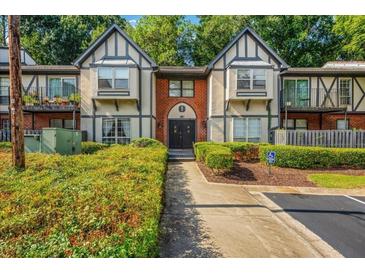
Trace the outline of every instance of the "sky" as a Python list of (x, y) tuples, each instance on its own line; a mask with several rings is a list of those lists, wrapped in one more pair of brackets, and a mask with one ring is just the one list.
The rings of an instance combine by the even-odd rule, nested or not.
[[(134, 27), (141, 16), (142, 15), (126, 15), (121, 17), (125, 18), (133, 27)], [(193, 23), (196, 24), (199, 22), (199, 18), (197, 16), (191, 15), (189, 15), (185, 17)]]

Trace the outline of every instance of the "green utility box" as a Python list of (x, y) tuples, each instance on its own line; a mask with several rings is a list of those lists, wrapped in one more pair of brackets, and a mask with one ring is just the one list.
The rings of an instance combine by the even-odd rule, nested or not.
[(58, 153), (62, 155), (72, 155), (81, 153), (81, 131), (75, 130), (71, 130), (59, 128), (43, 128), (41, 138), (41, 152), (46, 153)]
[(39, 152), (51, 154), (52, 153), (58, 153), (62, 155), (72, 155), (81, 153), (81, 140), (82, 136), (81, 131), (75, 130), (71, 130), (59, 128), (43, 128), (41, 134), (29, 134), (25, 135), (25, 152)]

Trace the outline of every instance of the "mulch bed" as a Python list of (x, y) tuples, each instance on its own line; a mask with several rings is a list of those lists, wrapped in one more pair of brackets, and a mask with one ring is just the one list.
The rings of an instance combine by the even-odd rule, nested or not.
[(262, 185), (283, 186), (316, 187), (316, 185), (308, 179), (308, 174), (319, 173), (336, 173), (352, 175), (365, 175), (365, 169), (359, 169), (334, 168), (326, 169), (310, 169), (304, 170), (288, 168), (272, 167), (271, 175), (268, 174), (268, 168), (265, 164), (259, 163), (252, 163), (235, 161), (233, 169), (231, 171), (221, 174), (215, 174), (212, 170), (208, 168), (201, 162), (197, 162), (200, 169), (208, 181), (211, 182), (232, 184), (251, 185)]

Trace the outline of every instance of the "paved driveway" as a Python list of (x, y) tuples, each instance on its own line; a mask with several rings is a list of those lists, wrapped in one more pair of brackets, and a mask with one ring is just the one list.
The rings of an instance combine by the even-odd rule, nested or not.
[(273, 193), (266, 193), (265, 195), (278, 205), (291, 216), (296, 219), (335, 248), (346, 257), (365, 257), (365, 197), (358, 196), (338, 195), (311, 195), (295, 194)]
[(308, 257), (341, 256), (325, 243), (321, 243), (321, 249), (318, 248), (318, 239), (311, 241), (306, 240), (299, 235), (291, 228), (277, 218), (269, 209), (264, 206), (242, 187), (233, 185), (213, 184), (207, 183), (194, 162), (169, 162), (165, 192), (165, 206), (161, 222), (161, 229), (160, 252), (161, 257)]

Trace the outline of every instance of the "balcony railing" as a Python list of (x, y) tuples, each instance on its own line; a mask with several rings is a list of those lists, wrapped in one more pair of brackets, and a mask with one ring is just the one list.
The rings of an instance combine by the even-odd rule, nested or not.
[(344, 94), (341, 90), (333, 89), (329, 92), (322, 88), (312, 88), (312, 89), (301, 91), (291, 91), (281, 90), (281, 107), (285, 108), (286, 105), (289, 108), (342, 108), (352, 104), (351, 92)]
[[(72, 86), (53, 86), (49, 87), (45, 87), (31, 88), (28, 90), (23, 90), (22, 101), (23, 99), (23, 109), (26, 111), (70, 111), (79, 108), (81, 98), (79, 90)], [(9, 105), (9, 87), (0, 87), (0, 104), (5, 105)]]

